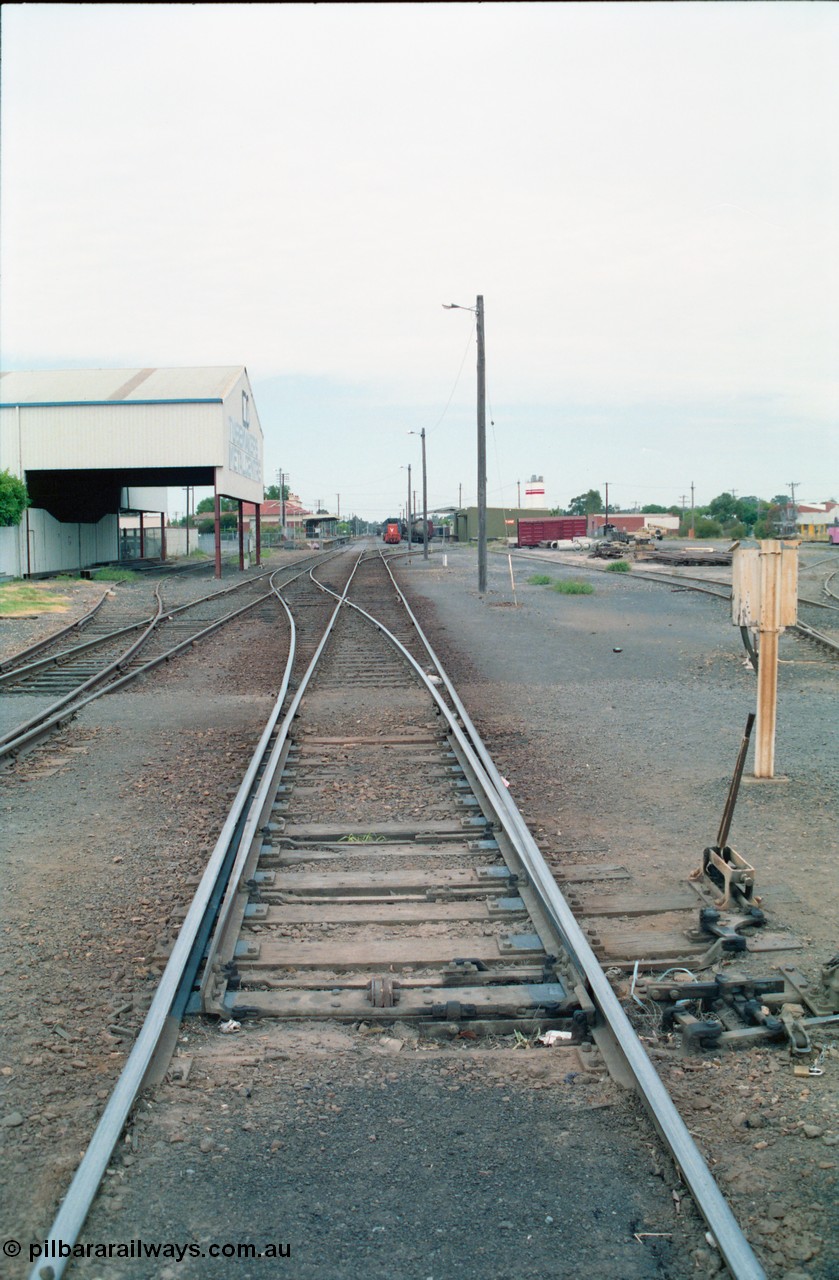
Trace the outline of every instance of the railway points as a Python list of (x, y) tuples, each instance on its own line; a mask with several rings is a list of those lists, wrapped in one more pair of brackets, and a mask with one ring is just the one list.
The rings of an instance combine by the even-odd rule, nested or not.
[[(371, 829), (369, 821), (356, 823), (354, 829), (346, 829), (346, 821), (342, 832), (330, 831), (324, 828), (324, 823), (319, 823), (319, 829), (313, 830), (313, 824), (309, 823), (309, 831), (305, 832), (300, 829), (301, 823), (297, 823), (296, 831), (288, 832), (288, 825), (293, 827), (287, 811), (279, 810), (274, 816), (278, 820), (269, 819), (269, 826), (275, 826), (274, 831), (268, 832), (268, 838), (263, 834), (260, 839), (259, 853), (261, 858), (265, 859), (264, 873), (266, 877), (265, 881), (257, 881), (257, 892), (266, 900), (262, 902), (256, 901), (249, 904), (257, 909), (265, 908), (269, 918), (261, 919), (259, 914), (249, 916), (252, 921), (251, 927), (254, 931), (254, 938), (265, 937), (265, 932), (279, 925), (285, 932), (297, 933), (297, 941), (292, 943), (296, 950), (297, 963), (291, 965), (291, 969), (297, 969), (299, 974), (310, 973), (310, 967), (301, 962), (301, 956), (304, 955), (306, 942), (304, 935), (307, 928), (316, 927), (316, 920), (296, 919), (289, 919), (287, 913), (281, 924), (278, 919), (272, 919), (272, 911), (278, 910), (282, 912), (290, 907), (287, 901), (275, 908), (272, 901), (268, 900), (273, 891), (273, 886), (267, 882), (273, 871), (275, 877), (278, 872), (289, 878), (295, 876), (299, 877), (309, 875), (310, 881), (306, 883), (311, 895), (314, 882), (318, 881), (318, 876), (322, 880), (336, 859), (337, 852), (336, 845), (344, 845), (339, 852), (343, 861), (349, 860), (356, 874), (364, 874), (364, 868), (368, 869), (368, 875), (375, 865), (382, 865), (383, 851), (374, 851), (376, 845), (386, 844), (388, 853), (399, 860), (402, 874), (409, 873), (409, 885), (411, 863), (419, 863), (421, 867), (430, 868), (425, 875), (432, 877), (432, 882), (442, 871), (448, 860), (452, 859), (452, 847), (445, 847), (457, 843), (451, 840), (454, 832), (450, 833), (450, 840), (442, 840), (443, 832), (438, 828), (425, 830), (425, 837), (437, 837), (437, 848), (432, 841), (426, 840), (420, 843), (424, 845), (420, 853), (416, 848), (416, 838), (418, 831), (412, 832), (412, 841), (410, 831), (379, 831)], [(336, 751), (339, 759), (323, 760), (329, 777), (329, 764), (332, 769), (330, 776), (330, 784), (334, 788), (338, 782), (337, 790), (346, 795), (346, 783), (342, 786), (338, 779), (347, 777), (347, 762), (340, 757), (348, 753), (351, 757), (362, 751), (374, 750), (374, 746), (379, 749), (379, 753), (384, 760), (389, 755), (398, 762), (397, 767), (403, 767), (405, 780), (412, 780), (411, 785), (415, 792), (415, 802), (423, 812), (428, 808), (429, 798), (423, 791), (418, 790), (418, 779), (425, 772), (421, 760), (421, 751), (428, 750), (430, 755), (434, 755), (438, 749), (436, 745), (437, 739), (432, 734), (432, 742), (421, 742), (415, 741), (407, 742), (403, 740), (403, 730), (393, 733), (398, 741), (392, 742), (384, 742), (380, 741), (375, 744), (368, 742), (356, 742), (355, 747), (360, 751), (354, 751), (354, 745), (351, 740), (353, 735), (345, 732), (341, 742), (318, 741), (318, 737), (325, 739), (337, 736), (332, 733), (324, 732), (325, 728), (330, 727), (334, 728), (334, 715), (336, 708), (341, 707), (343, 699), (347, 695), (340, 696), (336, 689), (330, 690), (328, 681), (318, 695), (318, 683), (314, 685), (312, 690), (302, 700), (305, 706), (306, 701), (321, 698), (327, 710), (322, 710), (322, 715), (325, 719), (321, 732), (313, 735), (315, 741), (309, 743), (318, 755), (328, 756), (330, 750)], [(446, 936), (446, 931), (455, 931), (455, 936), (466, 936), (465, 931), (473, 929), (475, 924), (469, 924), (469, 912), (465, 916), (461, 914), (468, 904), (473, 908), (478, 905), (474, 895), (459, 896), (455, 895), (455, 901), (447, 900), (447, 895), (443, 895), (443, 901), (435, 905), (444, 908), (454, 908), (452, 910), (437, 911), (431, 914), (439, 916), (435, 923), (429, 919), (425, 920), (425, 928), (432, 929), (432, 938), (442, 931), (442, 937)], [(329, 788), (324, 792), (320, 792), (314, 797), (309, 790), (309, 800), (306, 800), (306, 788), (315, 785), (305, 777), (305, 769), (298, 760), (292, 760), (290, 769), (288, 763), (284, 761), (284, 769), (292, 773), (298, 773), (289, 799), (279, 799), (276, 803), (280, 806), (291, 802), (293, 798), (293, 790), (299, 789), (295, 803), (304, 804), (304, 818), (306, 804), (313, 805), (315, 810), (322, 810), (324, 802), (323, 796), (329, 796)], [(344, 906), (349, 909), (351, 914), (360, 909), (357, 903), (357, 893), (351, 893), (350, 900), (344, 904), (335, 901), (332, 909), (338, 913), (335, 919), (322, 919), (319, 923), (331, 934), (337, 934), (338, 938), (347, 927), (347, 912), (343, 913), (343, 918), (337, 918), (342, 914), (340, 909)], [(377, 907), (377, 902), (370, 901), (365, 903), (362, 911), (366, 910), (373, 919), (366, 919), (365, 924), (376, 929), (383, 929), (387, 932), (399, 927), (393, 919), (376, 919), (381, 914)], [(375, 991), (375, 998), (386, 1001), (390, 998), (407, 995), (411, 990), (412, 979), (410, 977), (405, 984), (405, 992), (401, 992), (393, 983), (387, 983), (380, 979)], [(387, 795), (386, 779), (392, 777), (392, 764), (386, 778), (379, 777), (374, 767), (371, 777), (374, 781), (370, 783), (371, 791), (380, 792), (379, 799)], [(352, 668), (351, 679), (355, 686), (355, 699), (362, 699), (362, 690), (364, 686), (364, 664)], [(525, 951), (526, 958), (524, 964), (520, 954), (515, 954), (512, 960), (507, 959), (505, 968), (524, 970), (528, 967), (528, 960), (532, 960), (533, 953), (527, 956)], [(490, 938), (498, 929), (497, 920), (485, 917), (481, 926), (483, 938)], [(246, 1038), (236, 1042), (240, 1047), (235, 1053), (229, 1047), (226, 1054), (232, 1059), (238, 1059), (242, 1053), (247, 1057), (248, 1048)], [(378, 676), (382, 677), (382, 684), (387, 687), (387, 682), (384, 678), (384, 669), (387, 665), (383, 658), (374, 661), (374, 667), (378, 672)], [(461, 795), (461, 787), (451, 787), (447, 789), (456, 801), (469, 799), (469, 795)], [(455, 957), (455, 959), (465, 959), (470, 964), (474, 964), (476, 960), (481, 964), (488, 964), (486, 960), (479, 955), (462, 957)], [(297, 987), (292, 987), (297, 993), (314, 991), (310, 983), (298, 982)], [(199, 1054), (199, 1061), (190, 1069), (195, 1072), (193, 1079), (201, 1079), (202, 1060)], [(475, 982), (473, 973), (473, 988), (483, 994), (489, 989), (483, 982)], [(440, 768), (446, 769), (449, 765), (427, 762), (429, 769), (433, 772)], [(375, 1005), (370, 1001), (370, 997), (365, 995), (365, 999), (370, 1006), (370, 1010), (386, 1009), (387, 1005)], [(273, 1044), (266, 1044), (265, 1053), (277, 1052), (277, 1042), (274, 1038)], [(234, 998), (241, 1001), (247, 1001), (247, 978), (245, 978), (246, 991)], [(370, 1012), (367, 1019), (372, 1023), (383, 1015)], [(415, 846), (406, 853), (405, 848), (398, 852), (398, 844)], [(356, 730), (355, 737), (362, 739), (372, 736)], [(306, 870), (307, 860), (315, 858), (313, 865), (314, 870)], [(397, 914), (402, 914), (407, 902), (400, 902)], [(330, 960), (335, 961), (337, 953), (334, 949), (329, 952)], [(412, 959), (415, 964), (419, 964), (423, 956), (415, 955)], [(284, 873), (281, 866), (284, 860), (288, 860), (288, 869)], [(451, 783), (452, 778), (443, 773), (442, 781)], [(348, 1052), (347, 1043), (338, 1039), (337, 1043), (341, 1043), (344, 1051)], [(484, 971), (475, 964), (475, 972), (479, 977)], [(597, 1069), (593, 1075), (588, 1075), (587, 1079), (599, 1079)], [(322, 988), (331, 997), (335, 988)], [(445, 1028), (447, 1023), (451, 1023), (451, 1019), (442, 1018), (441, 1023)], [(306, 906), (305, 902), (301, 902), (297, 909), (298, 914)], [(355, 771), (364, 777), (367, 770), (362, 768)], [(595, 868), (600, 872), (606, 872), (605, 864)], [(347, 962), (347, 950), (344, 951), (342, 965)], [(242, 966), (242, 973), (247, 969), (247, 956)], [(228, 1011), (236, 1012), (238, 1006), (234, 1003)], [(460, 1047), (469, 1046), (469, 1041), (460, 1041)], [(280, 786), (292, 786), (292, 782), (287, 780)], [(457, 804), (457, 808), (464, 808), (469, 813), (469, 805), (463, 806)], [(470, 860), (474, 860), (474, 850), (469, 850)], [(328, 835), (338, 836), (337, 840), (329, 840)], [(272, 859), (278, 864), (273, 867), (268, 865)], [(234, 1074), (241, 1070), (240, 1065), (233, 1069)], [(226, 1068), (219, 1068), (219, 1075), (223, 1075)], [(437, 1004), (447, 1005), (445, 1001), (433, 1001)], [(462, 865), (462, 853), (459, 864), (455, 855), (456, 865)], [(462, 999), (459, 1003), (462, 1006), (469, 1003)], [(246, 1013), (245, 1016), (245, 1033), (247, 1038)], [(332, 702), (332, 717), (328, 712)], [(409, 736), (416, 740), (415, 731)], [(437, 993), (431, 983), (433, 996)], [(282, 824), (286, 824), (286, 829), (279, 829)], [(277, 892), (282, 896), (282, 885)], [(360, 995), (359, 989), (356, 988), (356, 997)], [(675, 1275), (680, 1273), (674, 1270), (670, 1274)], [(440, 818), (441, 822), (446, 822), (447, 818)], [(487, 967), (492, 969), (496, 961)], [(258, 877), (264, 872), (256, 871)], [(266, 995), (272, 995), (270, 988)], [(517, 1026), (520, 1035), (524, 1033)], [(379, 840), (383, 835), (387, 840)], [(414, 887), (416, 889), (416, 869)], [(392, 897), (392, 893), (388, 891), (388, 897)], [(446, 1010), (453, 1015), (454, 1010)], [(382, 1040), (394, 1038), (386, 1036)], [(332, 979), (337, 982), (336, 974)], [(372, 988), (369, 996), (374, 995)], [(392, 962), (392, 959), (388, 963), (388, 969)], [(538, 964), (531, 968), (540, 968)], [(306, 826), (305, 819), (301, 826)], [(417, 773), (419, 768), (423, 773)], [(407, 1004), (402, 1008), (407, 1010)], [(461, 781), (459, 777), (454, 781)], [(411, 964), (406, 968), (413, 968)], [(554, 1084), (558, 1085), (558, 1078)], [(364, 783), (358, 782), (361, 787)], [(415, 772), (410, 772), (413, 767)], [(487, 934), (487, 929), (492, 932)], [(279, 988), (274, 987), (274, 992)], [(270, 1033), (265, 1032), (265, 1037)], [(393, 910), (392, 904), (389, 910)], [(216, 1068), (220, 1065), (216, 1062)], [(287, 955), (284, 959), (289, 960)], [(416, 904), (414, 910), (416, 915)], [(403, 923), (402, 929), (406, 927)], [(400, 732), (402, 737), (400, 742)], [(341, 750), (346, 747), (346, 751)], [(400, 768), (400, 778), (402, 773)], [(399, 1052), (385, 1050), (389, 1052)]]

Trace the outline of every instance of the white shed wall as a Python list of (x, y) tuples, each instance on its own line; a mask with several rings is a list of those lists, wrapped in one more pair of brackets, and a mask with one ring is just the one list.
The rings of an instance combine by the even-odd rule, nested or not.
[(51, 406), (43, 407), (25, 405), (20, 407), (23, 466), (25, 470), (83, 470), (191, 466), (220, 466), (224, 460), (222, 404), (139, 405), (128, 402), (116, 402), (112, 405)]
[[(224, 460), (216, 479), (217, 491), (229, 496), (256, 503), (263, 502), (263, 434), (247, 374), (243, 372), (225, 397), (223, 403), (225, 446)], [(245, 422), (243, 394), (247, 396), (247, 422)]]
[(0, 575), (15, 577), (21, 576), (20, 567), (20, 553), (19, 549), (20, 537), (20, 530), (16, 527), (0, 527)]
[(120, 501), (120, 509), (127, 510), (159, 513), (168, 511), (168, 489), (164, 487), (146, 487), (132, 486), (121, 490)]
[[(118, 553), (118, 518), (115, 514), (105, 516), (96, 524), (60, 523), (44, 510), (31, 507), (20, 526), (19, 561), (15, 576), (65, 571), (76, 571), (96, 563), (117, 559)], [(29, 555), (26, 548), (28, 518)]]
[(19, 409), (15, 406), (7, 406), (0, 409), (0, 469), (8, 470), (18, 477), (22, 476), (20, 435), (19, 426)]

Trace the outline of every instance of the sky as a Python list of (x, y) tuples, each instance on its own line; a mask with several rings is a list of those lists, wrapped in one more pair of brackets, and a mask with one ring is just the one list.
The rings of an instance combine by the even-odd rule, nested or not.
[(510, 507), (532, 474), (543, 476), (549, 506), (609, 482), (610, 505), (687, 502), (705, 503), (724, 490), (770, 498), (793, 484), (804, 502), (839, 496), (839, 6), (825, 0), (715, 3), (3, 5), (0, 242), (0, 362), (5, 369), (246, 364), (265, 437), (265, 484), (282, 469), (305, 504), (382, 520), (406, 501), (408, 464), (421, 499), (420, 430), (426, 430), (429, 507), (476, 501), (476, 338), (470, 306), (485, 298), (487, 375), (487, 501)]

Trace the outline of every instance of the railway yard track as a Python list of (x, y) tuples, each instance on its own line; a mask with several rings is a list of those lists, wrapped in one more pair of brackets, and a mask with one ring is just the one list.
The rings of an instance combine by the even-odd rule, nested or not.
[[(273, 579), (287, 580), (303, 570), (289, 569), (259, 573), (167, 609), (164, 600), (166, 578), (154, 588), (152, 612), (146, 613), (136, 595), (125, 601), (119, 593), (108, 592), (84, 618), (48, 640), (42, 641), (0, 663), (0, 693), (44, 700), (29, 718), (0, 732), (0, 760), (24, 750), (64, 724), (90, 701), (119, 688), (159, 666), (259, 605), (274, 598)], [(74, 630), (86, 637), (75, 643), (67, 643)]]
[[(214, 1027), (234, 1037), (257, 1031), (275, 1046), (301, 1026), (344, 1027), (398, 1047), (392, 1028), (431, 1044), (534, 1046), (537, 1036), (560, 1042), (555, 1054), (567, 1053), (570, 1076), (611, 1077), (637, 1094), (677, 1173), (676, 1204), (687, 1195), (701, 1216), (713, 1250), (696, 1263), (661, 1253), (643, 1275), (715, 1274), (718, 1265), (743, 1278), (767, 1274), (639, 1038), (654, 1005), (689, 1052), (717, 1053), (737, 1045), (788, 1043), (801, 1062), (812, 1062), (815, 1032), (833, 1013), (828, 991), (814, 992), (789, 956), (801, 943), (758, 908), (752, 868), (742, 860), (706, 860), (679, 892), (653, 894), (622, 861), (570, 861), (542, 854), (461, 700), (379, 552), (368, 549), (319, 558), (310, 573), (300, 564), (243, 586), (253, 597), (237, 615), (268, 599), (277, 600), (287, 661), (273, 705), (190, 903), (158, 941), (161, 974), (151, 1005), (37, 1260), (32, 1280), (57, 1280), (66, 1265), (49, 1248), (79, 1239), (103, 1178), (115, 1172), (115, 1154), (148, 1084), (201, 1073), (201, 1039)], [(38, 655), (9, 668), (9, 683), (74, 670), (67, 714), (109, 664), (121, 684), (131, 673), (115, 665), (109, 645), (152, 624), (136, 618), (113, 625), (93, 673), (87, 666), (95, 645)], [(167, 638), (136, 656), (140, 671), (184, 649), (232, 613), (229, 600), (217, 594), (168, 615)], [(778, 952), (783, 976), (755, 977), (754, 960)], [(681, 969), (709, 989), (674, 989), (673, 969)], [(634, 1238), (643, 1249), (671, 1233), (639, 1230)], [(752, 962), (740, 974), (722, 970), (734, 959)], [(61, 722), (52, 704), (39, 726)], [(803, 1004), (794, 1020), (785, 1011), (794, 1000)], [(3, 740), (20, 749), (20, 732)]]

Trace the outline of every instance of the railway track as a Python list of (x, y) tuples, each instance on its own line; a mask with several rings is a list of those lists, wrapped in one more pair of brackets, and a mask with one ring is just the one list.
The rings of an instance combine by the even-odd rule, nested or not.
[[(143, 675), (260, 604), (275, 597), (268, 580), (276, 576), (288, 583), (305, 570), (299, 561), (280, 570), (254, 575), (175, 607), (166, 608), (163, 597), (167, 579), (155, 587), (153, 611), (144, 614), (143, 607), (121, 598), (103, 599), (80, 622), (6, 660), (0, 671), (0, 693), (9, 698), (19, 695), (48, 699), (32, 716), (0, 734), (0, 759), (13, 757), (64, 724), (90, 701)], [(66, 642), (71, 631), (82, 627), (87, 638), (69, 647)]]
[[(731, 601), (731, 589), (722, 583), (712, 583), (686, 575), (663, 572), (645, 573), (634, 566), (627, 578), (672, 586), (718, 598), (727, 602)], [(786, 629), (790, 632), (813, 644), (832, 657), (839, 657), (839, 641), (808, 624), (799, 621)], [(833, 610), (836, 606), (799, 596), (799, 605)], [(528, 554), (520, 558), (527, 562), (540, 562), (557, 565), (556, 559)], [(582, 563), (572, 566), (580, 571), (603, 573), (603, 568), (593, 569), (591, 565)], [(833, 595), (828, 585), (834, 575), (830, 575), (823, 587), (827, 594)], [(564, 565), (568, 562), (558, 562)]]
[[(226, 1020), (412, 1022), (427, 1034), (468, 1024), (473, 1034), (553, 1028), (568, 1035), (583, 1056), (602, 1052), (614, 1070), (632, 1079), (733, 1276), (760, 1278), (764, 1273), (645, 1052), (458, 697), (378, 554), (342, 557), (311, 572), (321, 591), (315, 600), (300, 578), (279, 592), (289, 627), (289, 659), (279, 695), (181, 928), (146, 1019), (45, 1244), (76, 1240), (144, 1077), (165, 1067), (183, 1014), (189, 1009)], [(65, 1266), (60, 1258), (31, 1272), (39, 1280), (57, 1280)]]

